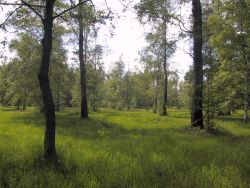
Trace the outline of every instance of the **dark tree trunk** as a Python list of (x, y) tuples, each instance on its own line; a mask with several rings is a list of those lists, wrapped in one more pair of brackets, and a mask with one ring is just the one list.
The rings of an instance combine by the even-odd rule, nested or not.
[(246, 50), (245, 37), (243, 37), (242, 51), (243, 55), (243, 59), (245, 68), (244, 73), (244, 123), (247, 123), (249, 118), (248, 115), (248, 105), (249, 107), (248, 100), (249, 100), (248, 93), (248, 68), (247, 57), (246, 53), (247, 54)]
[[(83, 9), (83, 5), (81, 4), (79, 7), (79, 53), (80, 71), (80, 78), (81, 96), (81, 118), (88, 118), (88, 111), (87, 98), (87, 94), (86, 75), (86, 44), (85, 47), (85, 59), (84, 56), (84, 51), (83, 47), (84, 43), (83, 29), (83, 14), (82, 16)], [(82, 1), (83, 0), (79, 0), (79, 3), (82, 3)], [(87, 40), (86, 38), (85, 40)]]
[(153, 109), (153, 113), (157, 113), (158, 99), (158, 88), (155, 95), (154, 107)]
[(131, 110), (130, 109), (130, 97), (128, 93), (130, 91), (127, 91), (127, 97), (126, 95), (127, 100), (126, 98), (127, 102), (127, 111)]
[(20, 110), (20, 100), (18, 98), (17, 105), (17, 110)]
[(245, 94), (244, 98), (245, 102), (244, 100), (244, 123), (247, 123), (249, 118), (248, 115), (248, 105), (249, 107), (248, 100), (249, 100), (248, 97), (249, 99), (248, 94), (248, 83), (249, 85), (248, 80), (248, 66), (246, 54), (245, 44), (243, 44), (242, 49), (243, 47), (242, 51), (243, 49), (243, 57), (245, 65), (244, 81), (244, 94), (245, 92), (244, 96)]
[(203, 105), (202, 107), (203, 99), (203, 71), (202, 50), (202, 12), (201, 7), (200, 0), (192, 0), (192, 4), (193, 22), (193, 45), (194, 65), (193, 63), (194, 71), (193, 75), (194, 77), (193, 90), (192, 107), (192, 111), (191, 122), (192, 126), (196, 127), (200, 127), (201, 129), (204, 127), (203, 120)]
[(57, 158), (55, 144), (55, 111), (53, 99), (49, 80), (49, 75), (50, 59), (52, 48), (52, 39), (53, 17), (53, 9), (55, 0), (46, 0), (45, 10), (44, 15), (44, 35), (42, 41), (42, 57), (38, 75), (39, 82), (42, 95), (43, 103), (45, 110), (46, 126), (45, 130), (44, 147), (44, 157), (48, 160), (54, 160)]
[(167, 22), (165, 18), (164, 17), (163, 29), (164, 29), (163, 33), (164, 37), (163, 35), (164, 51), (163, 64), (164, 74), (164, 91), (162, 111), (162, 115), (165, 116), (167, 115), (167, 92), (168, 82), (167, 65), (167, 53), (166, 55), (167, 47), (167, 37), (166, 39)]
[(22, 109), (25, 110), (26, 108), (26, 102), (27, 92), (26, 87), (24, 90), (23, 103)]

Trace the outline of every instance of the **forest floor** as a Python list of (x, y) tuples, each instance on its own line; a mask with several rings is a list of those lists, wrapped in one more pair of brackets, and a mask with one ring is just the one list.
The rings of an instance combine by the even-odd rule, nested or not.
[(106, 109), (96, 113), (90, 113), (89, 120), (81, 120), (75, 110), (65, 109), (57, 114), (57, 134), (56, 141), (59, 163), (55, 165), (48, 165), (42, 159), (43, 138), (44, 130), (44, 120), (43, 115), (31, 109), (22, 112), (7, 108), (0, 108), (0, 187), (56, 187), (60, 188), (67, 187), (79, 187), (94, 188), (98, 187), (117, 188), (123, 187), (146, 188), (162, 187), (185, 188), (211, 188), (216, 187), (221, 188), (250, 187), (250, 124), (244, 125), (242, 121), (242, 113), (238, 113), (218, 119), (216, 124), (224, 134), (212, 134), (205, 131), (197, 131), (187, 128), (190, 121), (189, 112), (185, 110), (169, 110), (169, 117), (162, 117), (157, 114), (141, 110), (125, 111), (120, 112)]

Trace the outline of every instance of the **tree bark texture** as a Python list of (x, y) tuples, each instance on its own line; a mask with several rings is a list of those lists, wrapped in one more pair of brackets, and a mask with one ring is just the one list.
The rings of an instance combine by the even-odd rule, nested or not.
[(164, 85), (163, 102), (162, 111), (162, 115), (165, 116), (167, 115), (167, 102), (168, 94), (167, 96), (168, 92), (167, 90), (168, 88), (168, 81), (167, 64), (167, 37), (166, 39), (167, 21), (165, 17), (163, 19), (163, 36), (164, 50), (163, 61), (164, 77)]
[(42, 41), (42, 55), (41, 62), (39, 70), (38, 75), (39, 82), (42, 95), (43, 102), (45, 110), (45, 114), (46, 124), (44, 142), (44, 157), (49, 160), (53, 160), (57, 158), (56, 152), (55, 141), (55, 109), (49, 79), (49, 74), (50, 60), (52, 48), (52, 39), (53, 17), (53, 12), (54, 4), (55, 0), (46, 0), (45, 10), (44, 15), (44, 22), (43, 20), (44, 28), (44, 35)]
[(248, 74), (249, 70), (248, 65), (247, 57), (246, 53), (247, 54), (246, 50), (245, 37), (243, 37), (242, 51), (243, 55), (243, 59), (245, 67), (244, 78), (244, 123), (247, 123), (249, 118), (248, 115), (248, 105), (249, 107), (248, 100), (249, 100), (248, 93)]
[[(83, 4), (79, 5), (79, 53), (80, 71), (80, 79), (81, 97), (81, 118), (88, 118), (88, 111), (87, 96), (87, 92), (86, 75), (86, 52), (86, 45), (84, 45), (84, 31), (83, 33), (84, 28), (83, 23), (83, 14), (82, 16), (83, 8)], [(85, 46), (85, 56), (84, 54), (84, 50), (83, 46)], [(79, 3), (82, 3), (82, 0), (79, 0)], [(86, 44), (87, 41), (85, 41)]]
[(192, 0), (193, 25), (193, 53), (194, 57), (193, 58), (194, 60), (193, 65), (194, 71), (193, 87), (192, 108), (191, 123), (193, 127), (200, 127), (201, 129), (204, 127), (203, 120), (203, 104), (202, 106), (203, 100), (203, 70), (202, 49), (202, 13), (200, 0)]
[[(249, 118), (248, 115), (248, 110), (249, 102), (248, 104), (249, 99), (248, 90), (248, 84), (249, 68), (248, 64), (247, 49), (248, 45), (246, 44), (246, 40), (247, 41), (244, 33), (245, 33), (244, 25), (244, 21), (243, 19), (244, 15), (241, 15), (240, 19), (240, 23), (241, 39), (242, 43), (241, 44), (242, 51), (242, 55), (244, 66), (244, 123), (247, 123)], [(242, 0), (241, 5), (241, 9), (243, 9), (246, 5)]]

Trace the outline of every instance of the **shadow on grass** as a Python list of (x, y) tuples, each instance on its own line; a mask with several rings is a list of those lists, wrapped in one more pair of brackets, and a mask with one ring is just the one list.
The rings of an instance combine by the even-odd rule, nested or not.
[[(139, 186), (145, 179), (149, 186), (152, 181), (158, 187), (163, 187), (167, 185), (166, 177), (176, 178), (176, 183), (187, 174), (190, 178), (197, 175), (190, 173), (191, 165), (196, 165), (202, 170), (204, 166), (209, 164), (214, 158), (218, 158), (217, 163), (222, 161), (224, 166), (232, 163), (224, 162), (226, 155), (220, 154), (225, 152), (229, 155), (231, 150), (227, 152), (226, 147), (234, 147), (232, 151), (236, 152), (235, 148), (241, 148), (241, 151), (245, 151), (247, 147), (245, 143), (249, 143), (250, 139), (238, 138), (235, 140), (230, 136), (216, 137), (216, 142), (212, 142), (203, 135), (199, 133), (197, 137), (192, 136), (193, 133), (184, 134), (187, 132), (177, 132), (181, 128), (151, 129), (135, 129), (129, 130), (120, 126), (105, 121), (105, 117), (112, 116), (112, 113), (108, 115), (105, 113), (100, 115), (101, 119), (94, 115), (93, 118), (83, 120), (78, 116), (60, 112), (57, 116), (57, 135), (92, 141), (98, 141), (98, 143), (91, 143), (92, 151), (93, 152), (104, 147), (105, 153), (109, 151), (112, 156), (117, 152), (121, 156), (128, 156), (129, 160), (134, 158), (139, 161), (139, 165), (141, 164), (142, 170), (138, 172), (143, 175), (143, 179), (136, 179), (137, 170), (131, 176), (133, 181), (137, 181)], [(115, 164), (115, 168), (111, 165), (104, 165), (112, 162), (115, 158), (101, 158), (106, 155), (99, 154), (100, 158), (93, 159), (89, 166), (84, 166), (88, 161), (82, 164), (82, 160), (79, 161), (71, 160), (71, 157), (64, 153), (58, 153), (61, 160), (56, 164), (47, 164), (39, 154), (30, 159), (33, 163), (27, 163), (31, 166), (25, 167), (26, 161), (22, 162), (17, 169), (22, 169), (15, 173), (16, 166), (9, 163), (3, 172), (5, 181), (8, 176), (12, 177), (14, 173), (17, 182), (13, 185), (18, 185), (20, 178), (24, 171), (32, 177), (35, 175), (38, 178), (47, 180), (52, 175), (57, 179), (61, 181), (65, 180), (70, 181), (77, 181), (74, 177), (85, 172), (97, 178), (105, 178), (105, 174), (107, 170), (106, 166), (112, 172), (117, 169), (121, 169), (120, 163), (127, 158), (120, 158)], [(13, 113), (12, 117), (13, 121), (20, 122), (31, 127), (37, 126), (44, 130), (44, 115), (37, 113)], [(136, 134), (140, 135), (154, 135), (145, 139), (140, 139), (141, 143), (136, 140), (130, 140), (129, 144), (122, 141), (132, 139), (128, 136)], [(140, 168), (136, 162), (135, 167), (129, 166), (130, 161), (123, 165), (128, 168), (130, 173), (135, 169)], [(111, 176), (115, 179), (120, 176), (122, 177), (126, 174), (118, 170)], [(160, 158), (157, 163), (151, 160), (150, 156), (154, 157), (161, 157), (166, 158), (166, 163)], [(121, 181), (121, 184), (115, 182), (113, 187), (130, 187)], [(108, 147), (99, 143), (109, 138)], [(98, 171), (102, 171), (105, 173), (96, 174), (93, 168), (99, 168)], [(111, 146), (115, 140), (125, 139), (115, 145)], [(4, 187), (9, 187), (8, 181), (4, 183)], [(105, 187), (105, 180), (99, 180)], [(180, 172), (183, 172), (183, 175), (175, 175)], [(171, 163), (170, 167), (163, 166)], [(34, 179), (34, 186), (38, 182)], [(95, 144), (100, 146), (95, 149)], [(238, 164), (232, 157), (232, 161)], [(209, 170), (207, 176), (211, 176)], [(170, 135), (174, 132), (178, 134)], [(190, 159), (187, 163), (185, 159)], [(189, 188), (194, 186), (185, 186)], [(123, 117), (126, 123), (126, 118)], [(61, 149), (65, 150), (63, 146)], [(71, 152), (69, 147), (67, 149)], [(149, 174), (148, 176), (143, 174)]]
[[(47, 182), (51, 175), (59, 179), (63, 177), (61, 181), (65, 179), (71, 180), (75, 177), (78, 170), (78, 166), (73, 160), (69, 164), (62, 160), (64, 158), (59, 154), (58, 158), (60, 160), (51, 162), (45, 160), (42, 153), (42, 148), (39, 153), (35, 156), (31, 154), (26, 156), (27, 158), (16, 160), (10, 160), (5, 157), (1, 157), (5, 155), (0, 152), (0, 160), (1, 158), (0, 167), (1, 167), (0, 172), (0, 187), (45, 187), (49, 186)], [(29, 180), (27, 185), (25, 186), (23, 184), (28, 177), (28, 181)], [(40, 182), (40, 186), (36, 186), (39, 184)]]
[(66, 176), (70, 175), (71, 176), (75, 176), (75, 175), (77, 171), (77, 164), (75, 164), (72, 160), (70, 164), (66, 165), (65, 164), (63, 160), (62, 161), (63, 157), (59, 154), (61, 153), (57, 154), (58, 156), (57, 160), (53, 161), (48, 161), (44, 159), (42, 152), (41, 151), (40, 155), (39, 155), (34, 158), (33, 157), (32, 165), (31, 165), (33, 170), (36, 171), (42, 171), (50, 169), (51, 170), (55, 171), (55, 172), (64, 175), (62, 176)]
[(7, 112), (14, 112), (23, 111), (21, 110), (16, 109), (18, 108), (12, 107), (2, 107), (1, 106), (0, 111)]
[[(82, 119), (78, 116), (64, 113), (59, 113), (61, 114), (57, 114), (56, 119), (57, 124), (56, 125), (56, 134), (59, 135), (73, 137), (78, 139), (91, 140), (121, 139), (125, 138), (130, 135), (141, 135), (156, 134), (163, 131), (169, 132), (170, 129), (162, 130), (164, 129), (149, 129), (151, 130), (143, 129), (128, 129), (130, 130), (124, 128), (119, 125), (105, 121), (104, 118), (109, 115), (106, 114), (99, 119), (95, 117), (93, 118), (91, 117), (87, 119)], [(45, 122), (43, 114), (39, 113), (28, 113), (13, 117), (13, 121), (18, 123), (22, 123), (29, 126), (44, 127)]]
[[(57, 115), (57, 127), (56, 134), (59, 136), (65, 136), (71, 138), (88, 141), (94, 144), (101, 142), (117, 142), (124, 141), (135, 138), (142, 138), (149, 137), (145, 139), (147, 139), (160, 137), (165, 138), (168, 143), (172, 143), (174, 145), (178, 144), (179, 140), (174, 137), (180, 135), (182, 139), (187, 140), (194, 136), (198, 139), (215, 138), (219, 140), (222, 139), (224, 143), (232, 144), (232, 142), (236, 145), (239, 143), (249, 142), (250, 141), (249, 137), (240, 137), (227, 132), (226, 130), (216, 130), (217, 135), (216, 135), (206, 131), (192, 131), (184, 129), (179, 127), (162, 129), (158, 128), (150, 129), (127, 129), (122, 127), (118, 124), (113, 124), (102, 119), (97, 119), (97, 117), (87, 119), (83, 120), (78, 116), (61, 113), (57, 114)], [(16, 119), (17, 119), (25, 124), (32, 126), (44, 127), (44, 119), (43, 114), (35, 113), (37, 114), (32, 113), (28, 114), (24, 114), (21, 116), (17, 116)], [(74, 167), (71, 168), (74, 169)]]
[(246, 123), (244, 123), (243, 118), (236, 116), (221, 116), (217, 118), (219, 119), (217, 120), (223, 121), (225, 123), (230, 123), (228, 124), (232, 123), (239, 128), (243, 128), (250, 129), (250, 122)]
[(180, 132), (187, 133), (194, 135), (206, 136), (210, 136), (221, 137), (221, 136), (228, 137), (233, 137), (234, 135), (229, 131), (222, 127), (217, 126), (213, 127), (206, 127), (203, 129), (198, 128), (189, 126), (182, 128), (179, 129)]
[[(161, 134), (162, 133), (171, 134), (171, 132), (181, 133), (181, 134), (185, 133), (200, 136), (225, 137), (231, 138), (237, 140), (243, 138), (243, 137), (235, 135), (226, 129), (219, 126), (213, 129), (207, 129), (200, 131), (194, 130), (186, 127), (182, 128), (178, 127), (174, 128), (159, 129), (161, 128), (147, 129), (142, 128), (134, 129), (127, 129), (122, 127), (118, 124), (116, 124), (105, 121), (105, 117), (109, 117), (115, 115), (120, 116), (124, 116), (116, 112), (106, 112), (102, 114), (100, 119), (94, 115), (88, 119), (82, 119), (78, 116), (67, 113), (58, 113), (56, 117), (57, 124), (56, 133), (58, 135), (66, 136), (75, 138), (80, 139), (92, 141), (112, 140), (127, 139), (129, 136), (134, 135), (144, 136)], [(14, 117), (14, 121), (21, 122), (26, 125), (33, 126), (44, 127), (44, 115), (40, 113), (26, 113), (21, 115)], [(245, 126), (239, 118), (223, 117), (225, 122), (230, 121), (231, 119), (239, 125), (239, 127)], [(175, 115), (171, 118), (176, 117)]]

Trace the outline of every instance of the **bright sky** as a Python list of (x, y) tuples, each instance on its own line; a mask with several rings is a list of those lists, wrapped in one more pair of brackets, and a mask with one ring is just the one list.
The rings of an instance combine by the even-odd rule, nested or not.
[[(116, 34), (110, 39), (109, 34), (105, 33), (105, 29), (101, 30), (101, 37), (99, 38), (99, 42), (106, 41), (109, 49), (104, 55), (104, 59), (106, 70), (110, 69), (115, 61), (119, 60), (119, 57), (122, 56), (122, 58), (125, 62), (130, 70), (135, 70), (136, 66), (140, 68), (139, 57), (138, 53), (141, 49), (147, 45), (147, 44), (144, 38), (145, 37), (145, 33), (150, 26), (142, 26), (137, 19), (136, 14), (133, 9), (129, 8), (126, 12), (122, 13), (120, 19), (116, 21), (117, 23), (115, 24), (116, 28), (114, 32)], [(176, 52), (173, 56), (169, 61), (171, 71), (177, 69), (180, 77), (182, 79), (192, 63), (192, 58), (186, 53), (189, 49), (189, 45), (184, 40), (177, 43), (177, 48)], [(108, 6), (113, 10), (117, 12), (121, 12), (124, 7), (119, 0), (107, 0)], [(170, 28), (170, 33), (178, 33), (178, 28)], [(134, 0), (133, 3), (138, 2), (138, 0)], [(189, 14), (189, 12), (186, 13)]]
[[(103, 26), (99, 33), (99, 36), (96, 42), (105, 46), (105, 52), (103, 58), (104, 65), (107, 71), (111, 69), (115, 61), (119, 60), (121, 55), (126, 65), (130, 70), (135, 70), (136, 66), (140, 68), (138, 52), (147, 44), (144, 39), (145, 32), (149, 26), (144, 26), (140, 24), (136, 17), (136, 13), (130, 8), (125, 12), (121, 13), (124, 7), (119, 0), (107, 0), (107, 6), (114, 12), (119, 13), (120, 19), (114, 20), (115, 29), (112, 38), (109, 32), (107, 26)], [(192, 58), (184, 51), (188, 51), (189, 45), (182, 41), (177, 43), (177, 49), (175, 54), (173, 56), (169, 61), (170, 66), (170, 70), (177, 69), (180, 77), (182, 79), (192, 63)], [(98, 9), (99, 6), (107, 8), (103, 0), (92, 0)], [(169, 31), (173, 33), (178, 33), (178, 28), (173, 28)], [(5, 36), (9, 36), (9, 34), (5, 34), (2, 32), (0, 32), (0, 40)], [(138, 2), (138, 0), (134, 0), (133, 3)], [(189, 12), (186, 13), (189, 14)]]

